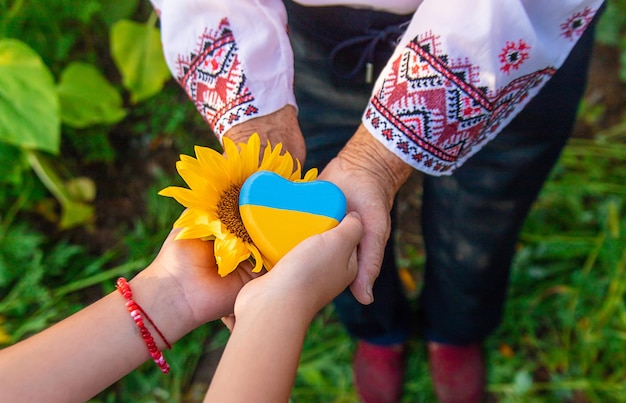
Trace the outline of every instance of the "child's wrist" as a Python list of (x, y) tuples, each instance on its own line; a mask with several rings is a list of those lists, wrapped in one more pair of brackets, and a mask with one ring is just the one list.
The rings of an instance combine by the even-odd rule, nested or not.
[(289, 318), (296, 319), (307, 327), (313, 319), (319, 310), (305, 294), (292, 289), (279, 289), (268, 285), (270, 284), (262, 284), (265, 279), (261, 277), (246, 285), (239, 294), (235, 303), (235, 315), (237, 322), (241, 318), (252, 316), (267, 315), (284, 315)]
[(179, 294), (171, 279), (160, 277), (155, 275), (149, 266), (132, 279), (129, 283), (132, 288), (135, 299), (149, 315), (170, 342), (173, 343), (181, 338), (195, 328), (190, 310)]

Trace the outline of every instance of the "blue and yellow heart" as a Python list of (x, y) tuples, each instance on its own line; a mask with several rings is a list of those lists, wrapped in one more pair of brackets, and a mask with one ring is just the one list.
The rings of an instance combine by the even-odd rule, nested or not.
[(347, 202), (343, 192), (331, 182), (320, 180), (308, 182), (294, 182), (268, 171), (259, 171), (249, 177), (242, 186), (239, 197), (239, 208), (242, 221), (246, 230), (263, 257), (266, 268), (270, 269), (290, 250), (299, 243), (310, 236), (324, 232), (336, 226), (346, 214)]

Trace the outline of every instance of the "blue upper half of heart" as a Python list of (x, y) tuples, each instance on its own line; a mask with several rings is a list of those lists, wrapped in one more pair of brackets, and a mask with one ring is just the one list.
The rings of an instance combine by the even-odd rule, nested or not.
[(308, 182), (292, 182), (273, 172), (267, 171), (259, 171), (249, 177), (242, 186), (239, 199), (239, 205), (255, 205), (320, 215), (334, 218), (338, 221), (342, 220), (346, 213), (347, 207), (347, 201), (341, 189), (331, 182), (319, 180)]

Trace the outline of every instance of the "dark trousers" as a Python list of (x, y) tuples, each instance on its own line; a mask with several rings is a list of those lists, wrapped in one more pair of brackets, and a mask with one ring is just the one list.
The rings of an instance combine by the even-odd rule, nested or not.
[[(429, 340), (453, 344), (464, 344), (484, 339), (501, 321), (511, 265), (519, 232), (530, 208), (572, 131), (578, 104), (584, 91), (593, 41), (593, 30), (589, 28), (579, 41), (563, 66), (521, 113), (492, 141), (449, 177), (424, 176), (421, 221), (426, 252), (423, 286), (415, 313), (410, 310), (398, 277), (394, 253), (393, 236), (389, 241), (380, 275), (374, 286), (375, 303), (367, 306), (360, 305), (347, 290), (335, 299), (335, 305), (341, 321), (353, 336), (381, 344), (392, 344), (406, 340), (414, 326)], [(331, 54), (338, 44), (372, 28), (381, 29), (390, 24), (399, 25), (410, 17), (339, 7), (310, 9), (287, 2), (291, 36), (295, 57), (295, 81), (300, 123), (307, 145), (307, 167), (322, 167), (334, 157), (356, 130), (373, 87), (363, 81), (364, 73), (346, 77), (360, 57), (358, 46), (350, 47), (331, 58)], [(376, 49), (375, 67), (377, 73), (394, 48), (383, 44)]]

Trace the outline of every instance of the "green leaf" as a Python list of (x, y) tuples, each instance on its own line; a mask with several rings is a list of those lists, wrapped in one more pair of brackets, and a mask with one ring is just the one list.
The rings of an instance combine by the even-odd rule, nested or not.
[(20, 184), (22, 180), (22, 172), (28, 166), (20, 149), (12, 145), (0, 142), (0, 168), (0, 183), (10, 183), (16, 185)]
[(131, 92), (131, 102), (136, 103), (146, 99), (160, 92), (164, 84), (171, 76), (163, 56), (159, 31), (154, 25), (157, 16), (153, 13), (147, 24), (141, 24), (127, 20), (122, 20), (114, 24), (111, 29), (111, 51), (113, 59), (123, 78), (123, 85)]
[[(26, 155), (31, 166), (37, 175), (47, 188), (61, 204), (61, 217), (59, 221), (59, 228), (66, 229), (87, 224), (93, 221), (95, 214), (94, 208), (91, 204), (84, 203), (82, 199), (84, 195), (77, 199), (72, 192), (77, 187), (70, 182), (70, 188), (63, 181), (45, 157), (39, 153), (30, 151)], [(95, 194), (95, 189), (92, 195), (85, 195), (92, 198)], [(87, 187), (92, 187), (90, 183)], [(92, 192), (89, 189), (87, 193)]]
[(68, 192), (74, 200), (82, 202), (94, 202), (96, 195), (96, 186), (95, 182), (91, 179), (87, 177), (76, 177), (66, 181), (65, 186)]
[(62, 204), (62, 213), (59, 225), (59, 229), (69, 229), (75, 227), (84, 225), (92, 222), (95, 215), (94, 206), (84, 203), (70, 201)]
[(42, 150), (57, 154), (59, 150), (60, 138), (60, 124), (59, 101), (55, 89), (53, 76), (44, 64), (38, 54), (25, 44), (17, 40), (9, 39), (0, 40), (0, 141), (15, 145), (22, 148)]
[(74, 62), (68, 66), (61, 75), (60, 82), (57, 88), (61, 105), (61, 115), (63, 123), (76, 128), (83, 128), (98, 124), (114, 124), (125, 118), (126, 112), (123, 108), (123, 101), (120, 94), (94, 66), (86, 63)]

